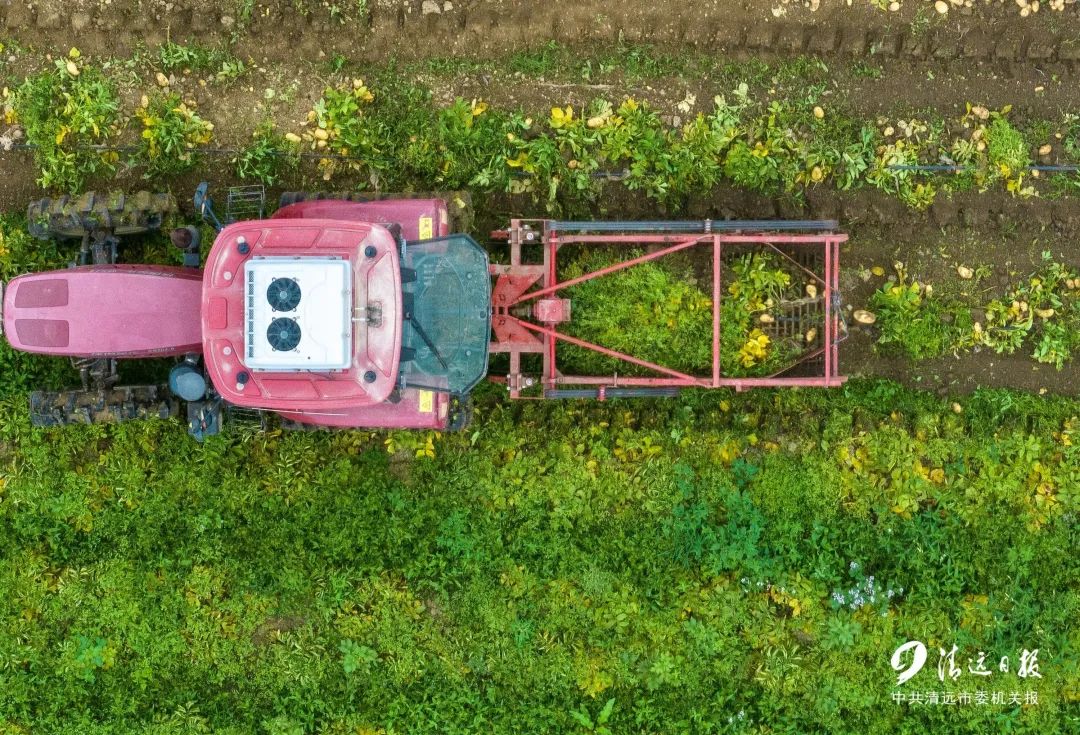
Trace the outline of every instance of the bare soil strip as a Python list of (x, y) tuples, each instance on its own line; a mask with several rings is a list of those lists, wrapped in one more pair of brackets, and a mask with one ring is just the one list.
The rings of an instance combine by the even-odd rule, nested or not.
[[(36, 3), (0, 1), (0, 30), (41, 47), (63, 47), (75, 41), (93, 51), (126, 54), (140, 44), (154, 45), (169, 37), (176, 41), (225, 42), (250, 48), (253, 55), (289, 62), (323, 53), (350, 53), (370, 61), (440, 57), (449, 55), (494, 56), (539, 45), (549, 40), (579, 44), (644, 42), (730, 53), (740, 49), (766, 53), (984, 60), (1038, 63), (1080, 61), (1080, 16), (1074, 12), (1046, 12), (1021, 19), (1013, 3), (982, 5), (938, 16), (922, 2), (908, 2), (898, 14), (875, 10), (867, 0), (856, 0), (850, 8), (844, 0), (825, 0), (816, 12), (777, 0), (689, 0), (676, 3), (630, 0), (616, 4), (599, 0), (385, 0), (317, 2), (310, 0), (133, 0), (40, 0)], [(783, 4), (785, 14), (775, 18), (772, 9)]]

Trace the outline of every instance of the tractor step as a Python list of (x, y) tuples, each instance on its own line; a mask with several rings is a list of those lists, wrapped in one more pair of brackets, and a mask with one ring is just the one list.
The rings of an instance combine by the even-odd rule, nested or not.
[(229, 426), (244, 426), (262, 431), (266, 431), (269, 425), (268, 420), (269, 412), (262, 410), (238, 406), (228, 403), (225, 407), (225, 424)]
[(260, 185), (230, 187), (227, 192), (226, 207), (223, 223), (228, 224), (244, 220), (255, 219), (262, 219), (265, 214), (265, 204), (266, 198), (265, 187)]
[(117, 423), (130, 420), (159, 418), (165, 419), (179, 415), (179, 402), (169, 392), (166, 386), (126, 386), (106, 390), (38, 391), (32, 393), (30, 399), (31, 425), (38, 427), (46, 427), (76, 424), (94, 424)]

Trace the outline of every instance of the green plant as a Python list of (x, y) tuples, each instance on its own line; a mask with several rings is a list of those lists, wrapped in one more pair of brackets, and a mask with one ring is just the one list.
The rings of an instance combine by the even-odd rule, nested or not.
[(571, 716), (584, 732), (599, 735), (611, 735), (612, 731), (607, 724), (614, 710), (616, 699), (611, 697), (597, 713), (594, 719), (583, 705), (580, 709), (569, 710)]
[(165, 72), (188, 70), (194, 72), (212, 72), (219, 68), (226, 61), (233, 60), (232, 55), (220, 49), (207, 47), (197, 43), (183, 44), (178, 44), (171, 41), (167, 41), (158, 48), (158, 63)]
[(367, 672), (372, 664), (378, 660), (377, 652), (366, 646), (359, 644), (347, 639), (340, 644), (340, 650), (343, 655), (343, 667), (346, 674), (351, 674), (357, 671)]
[(363, 109), (375, 99), (362, 80), (356, 79), (350, 86), (338, 88), (327, 88), (308, 116), (308, 126), (299, 137), (314, 151), (325, 151), (340, 156), (354, 156), (353, 160), (330, 157), (319, 160), (327, 180), (338, 170), (360, 170), (362, 159), (377, 152), (377, 135)]
[(789, 134), (789, 111), (778, 102), (770, 104), (768, 114), (749, 122), (747, 136), (733, 141), (725, 160), (725, 173), (736, 185), (763, 192), (794, 189), (802, 165), (799, 140)]
[(943, 302), (934, 296), (932, 286), (908, 280), (902, 266), (897, 264), (899, 281), (891, 281), (872, 295), (870, 305), (876, 311), (880, 345), (915, 359), (923, 359), (985, 346), (1000, 354), (1013, 354), (1030, 339), (1035, 342), (1032, 355), (1037, 361), (1052, 364), (1060, 371), (1080, 343), (1076, 336), (1080, 331), (1080, 280), (1075, 272), (1062, 264), (1054, 262), (1049, 252), (1043, 252), (1044, 267), (1024, 281), (1011, 287), (1002, 297), (993, 299), (983, 306), (981, 321), (974, 321), (973, 310), (978, 305), (958, 300)]
[(1079, 342), (1076, 336), (1080, 322), (1080, 313), (1078, 309), (1077, 274), (1064, 265), (1053, 261), (1049, 252), (1043, 254), (1045, 267), (1022, 283), (1011, 288), (1003, 298), (992, 300), (986, 307), (986, 325), (979, 335), (981, 342), (997, 352), (1011, 354), (1021, 347), (1033, 333), (1038, 339), (1032, 356), (1038, 361), (1053, 364), (1060, 371)]
[(793, 277), (781, 267), (771, 253), (756, 253), (737, 257), (730, 265), (730, 271), (724, 280), (729, 284), (721, 308), (722, 335), (721, 346), (721, 369), (725, 376), (751, 376), (772, 374), (786, 366), (801, 349), (796, 341), (804, 335), (797, 335), (794, 339), (781, 337), (770, 329), (780, 312), (782, 305), (802, 295), (799, 289), (792, 289)]
[(1007, 179), (1018, 174), (1025, 167), (1031, 164), (1031, 160), (1028, 151), (1028, 146), (1023, 134), (1010, 124), (1005, 115), (1002, 114), (993, 118), (986, 131), (988, 159), (991, 165), (997, 168), (1001, 176)]
[[(567, 327), (576, 337), (677, 370), (700, 372), (711, 368), (711, 343), (712, 321), (711, 300), (697, 285), (692, 271), (685, 263), (680, 266), (670, 259), (668, 263), (648, 262), (573, 286), (567, 291), (573, 302), (573, 319)], [(584, 374), (656, 374), (651, 371), (567, 344), (566, 365)], [(610, 254), (595, 251), (568, 263), (562, 278), (568, 280), (609, 265), (613, 262)], [(634, 257), (635, 253), (621, 253), (618, 260)]]
[(253, 133), (251, 142), (239, 152), (233, 160), (237, 176), (244, 180), (255, 180), (267, 186), (276, 185), (285, 173), (297, 168), (298, 158), (294, 155), (290, 155), (286, 141), (274, 128), (271, 121), (263, 121)]
[(40, 174), (38, 183), (45, 188), (54, 188), (72, 192), (80, 189), (88, 176), (112, 171), (117, 154), (93, 148), (107, 144), (117, 134), (119, 103), (113, 83), (98, 70), (85, 64), (77, 49), (72, 49), (68, 57), (54, 60), (53, 68), (28, 77), (18, 89), (12, 108), (15, 119), (25, 128), (27, 142), (33, 146), (35, 158)]
[(335, 53), (326, 64), (331, 74), (337, 74), (342, 72), (349, 63), (348, 57), (340, 53)]
[[(961, 321), (971, 325), (970, 310), (960, 312), (959, 316), (951, 312), (932, 295), (925, 285), (915, 281), (908, 281), (902, 272), (899, 281), (888, 283), (872, 295), (870, 304), (877, 316), (879, 333), (878, 344), (916, 360), (940, 356), (953, 349), (957, 340)], [(951, 324), (946, 319), (947, 311), (954, 320)]]
[(911, 207), (918, 210), (925, 209), (932, 204), (936, 195), (936, 189), (932, 183), (917, 180), (918, 173), (910, 167), (919, 165), (918, 148), (901, 139), (894, 143), (882, 145), (878, 149), (877, 158), (869, 169), (866, 176), (868, 183), (888, 193), (894, 194)]
[(213, 124), (203, 119), (175, 94), (157, 94), (152, 97), (143, 96), (142, 102), (135, 114), (142, 125), (138, 157), (147, 167), (146, 176), (180, 173), (193, 167), (197, 161), (198, 149), (212, 139)]
[(880, 79), (884, 71), (881, 66), (864, 61), (857, 61), (852, 64), (851, 70), (853, 75), (857, 77), (875, 80)]

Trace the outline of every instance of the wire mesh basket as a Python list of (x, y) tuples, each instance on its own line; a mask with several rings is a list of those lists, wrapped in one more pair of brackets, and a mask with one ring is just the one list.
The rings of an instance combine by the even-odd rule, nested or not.
[(261, 185), (251, 185), (249, 186), (230, 187), (227, 194), (224, 224), (230, 224), (241, 220), (260, 219), (264, 218), (266, 196), (265, 187)]

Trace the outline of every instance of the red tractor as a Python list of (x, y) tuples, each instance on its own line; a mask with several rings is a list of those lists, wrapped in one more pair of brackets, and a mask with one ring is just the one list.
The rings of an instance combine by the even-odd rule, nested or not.
[[(83, 379), (82, 390), (34, 393), (31, 398), (32, 422), (42, 426), (176, 415), (185, 403), (191, 432), (197, 439), (218, 432), (227, 414), (273, 412), (297, 427), (454, 429), (468, 421), (467, 395), (488, 373), (489, 354), (506, 353), (508, 370), (497, 378), (514, 398), (604, 398), (673, 394), (683, 387), (834, 386), (844, 381), (837, 371), (837, 344), (845, 331), (837, 304), (838, 250), (845, 238), (832, 222), (605, 222), (513, 221), (509, 229), (493, 234), (510, 245), (507, 263), (491, 264), (486, 250), (452, 225), (464, 206), (460, 197), (361, 200), (286, 193), (274, 215), (263, 219), (261, 195), (231, 189), (224, 223), (217, 217), (203, 183), (194, 195), (195, 208), (218, 232), (201, 268), (199, 232), (194, 226), (172, 230), (172, 241), (184, 251), (184, 266), (118, 265), (118, 237), (158, 228), (177, 207), (169, 195), (110, 196), (38, 202), (30, 206), (30, 232), (41, 237), (82, 237), (79, 262), (69, 269), (21, 276), (8, 283), (3, 300), (3, 328), (14, 349), (73, 358)], [(679, 251), (706, 246), (713, 268), (713, 370), (698, 377), (591, 343), (559, 329), (572, 315), (566, 288)], [(720, 368), (722, 273), (726, 251), (773, 249), (820, 286), (820, 297), (799, 304), (773, 327), (816, 334), (781, 373), (753, 378), (724, 376)], [(646, 252), (568, 281), (559, 281), (556, 257), (561, 247), (598, 244), (635, 245)], [(564, 374), (556, 348), (567, 342), (635, 366), (637, 376)], [(117, 359), (174, 357), (167, 386), (118, 387)], [(535, 375), (523, 373), (523, 362), (535, 366)], [(246, 216), (240, 211), (244, 203), (255, 203)]]

